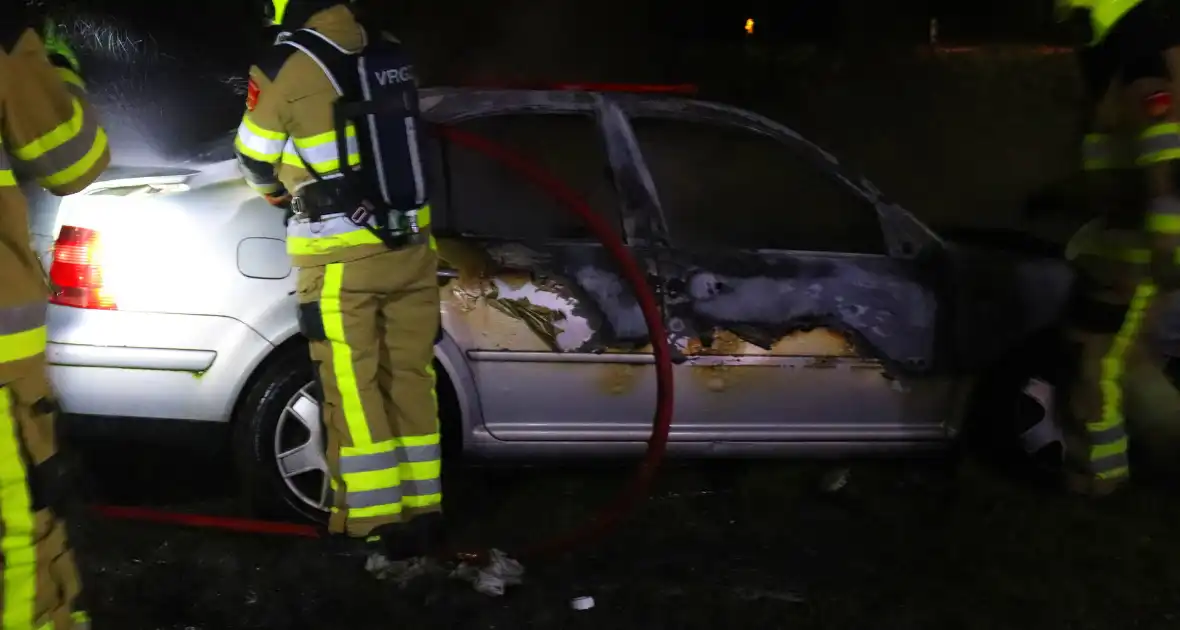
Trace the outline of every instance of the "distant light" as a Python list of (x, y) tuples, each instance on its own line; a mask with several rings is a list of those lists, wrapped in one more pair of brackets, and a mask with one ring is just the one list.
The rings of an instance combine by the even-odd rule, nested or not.
[(755, 20), (752, 18), (748, 18), (745, 23), (744, 29), (748, 36), (754, 34), (755, 24)]

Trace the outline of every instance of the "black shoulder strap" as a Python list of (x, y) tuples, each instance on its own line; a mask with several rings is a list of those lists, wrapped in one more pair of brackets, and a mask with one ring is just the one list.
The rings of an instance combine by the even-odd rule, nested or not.
[(277, 45), (268, 49), (257, 64), (258, 67), (267, 78), (272, 82), (276, 80), (280, 71), (290, 57), (296, 52), (295, 48)]
[(339, 47), (325, 36), (311, 29), (301, 29), (293, 33), (277, 45), (281, 48), (302, 51), (314, 60), (325, 73), (342, 98), (352, 100), (355, 96), (356, 83), (354, 79), (355, 55)]
[[(286, 50), (288, 55), (300, 50), (310, 57), (323, 71), (341, 98), (352, 98), (356, 93), (355, 80), (351, 79), (355, 73), (349, 69), (355, 65), (355, 56), (334, 44), (330, 39), (311, 29), (301, 29), (281, 38), (275, 46)], [(295, 150), (305, 169), (316, 181), (323, 181), (322, 177), (303, 157), (302, 153)], [(346, 175), (349, 169), (341, 168), (342, 175)], [(336, 129), (338, 134), (342, 134), (344, 129)]]

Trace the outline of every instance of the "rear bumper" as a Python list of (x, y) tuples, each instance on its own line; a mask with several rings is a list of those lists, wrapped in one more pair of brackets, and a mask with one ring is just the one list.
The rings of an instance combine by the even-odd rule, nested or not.
[(48, 314), (50, 375), (65, 414), (219, 422), (228, 422), (238, 395), (252, 370), (274, 347), (250, 327), (229, 317), (89, 310), (50, 305)]

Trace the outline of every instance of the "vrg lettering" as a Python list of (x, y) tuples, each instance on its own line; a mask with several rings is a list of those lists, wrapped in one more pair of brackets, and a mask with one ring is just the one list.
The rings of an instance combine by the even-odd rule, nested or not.
[(379, 85), (384, 86), (393, 85), (415, 81), (414, 69), (412, 65), (405, 65), (400, 67), (378, 70), (373, 72), (375, 78)]

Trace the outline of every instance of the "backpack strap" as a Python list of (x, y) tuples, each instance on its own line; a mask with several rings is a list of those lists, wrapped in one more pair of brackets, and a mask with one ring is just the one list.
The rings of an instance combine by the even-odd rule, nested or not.
[(274, 46), (266, 51), (256, 65), (267, 78), (272, 82), (276, 80), (279, 73), (290, 57), (298, 51), (294, 48), (282, 46)]
[(341, 98), (353, 98), (357, 89), (354, 70), (356, 55), (341, 47), (329, 38), (313, 29), (301, 29), (292, 33), (277, 45), (281, 48), (286, 47), (298, 50), (308, 55), (323, 71)]
[[(355, 69), (357, 58), (355, 54), (340, 46), (324, 35), (313, 29), (300, 29), (280, 39), (276, 47), (301, 51), (313, 60), (323, 71), (337, 93), (340, 99), (352, 99), (359, 91)], [(338, 137), (337, 144), (341, 162), (341, 175), (347, 177), (347, 162), (346, 145), (346, 127), (338, 120), (334, 120), (334, 128)], [(308, 173), (317, 181), (323, 181), (323, 177), (313, 169), (296, 147), (296, 152)]]

